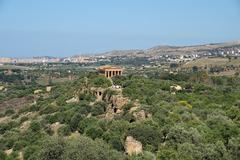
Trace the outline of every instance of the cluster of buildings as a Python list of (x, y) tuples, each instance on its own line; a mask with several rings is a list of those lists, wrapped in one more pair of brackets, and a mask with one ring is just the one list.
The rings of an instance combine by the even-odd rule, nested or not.
[(0, 63), (4, 64), (5, 63), (13, 63), (11, 64), (18, 63), (56, 63), (61, 62), (61, 58), (58, 58), (45, 56), (44, 57), (40, 57), (24, 58), (8, 58), (0, 57)]
[(7, 63), (69, 63), (73, 63), (94, 64), (96, 63), (105, 64), (117, 62), (120, 63), (124, 62), (128, 62), (134, 60), (146, 61), (151, 62), (158, 61), (170, 63), (182, 63), (192, 61), (199, 58), (208, 57), (240, 57), (240, 46), (234, 46), (232, 47), (226, 47), (214, 49), (208, 49), (204, 50), (204, 49), (199, 50), (197, 49), (193, 50), (175, 51), (173, 52), (175, 53), (169, 52), (157, 51), (156, 54), (147, 53), (143, 52), (139, 52), (135, 53), (134, 51), (132, 52), (120, 52), (116, 54), (93, 55), (88, 55), (86, 56), (82, 55), (63, 58), (58, 58), (46, 56), (41, 57), (25, 58), (6, 58), (0, 57), (0, 64)]

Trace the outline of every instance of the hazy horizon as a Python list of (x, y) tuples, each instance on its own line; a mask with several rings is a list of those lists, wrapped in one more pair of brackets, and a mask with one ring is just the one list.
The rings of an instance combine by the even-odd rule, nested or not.
[(36, 1), (24, 0), (20, 1), (14, 0), (0, 0), (0, 57), (24, 57), (45, 56), (62, 57), (71, 56), (79, 54), (95, 54), (115, 50), (145, 49), (160, 45), (165, 45), (184, 46), (226, 42), (240, 40), (240, 22), (238, 21), (240, 13), (240, 2), (237, 0), (211, 0), (213, 1), (205, 0), (199, 1), (185, 0), (181, 1), (177, 0), (151, 0), (147, 1), (141, 0), (134, 0), (130, 1), (124, 0), (116, 2), (108, 0), (96, 1), (92, 0), (86, 1), (78, 0), (66, 1), (48, 0)]

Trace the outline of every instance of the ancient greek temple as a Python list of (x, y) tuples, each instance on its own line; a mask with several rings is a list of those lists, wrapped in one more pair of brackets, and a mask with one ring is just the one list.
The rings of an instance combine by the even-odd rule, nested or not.
[(121, 75), (123, 74), (123, 69), (119, 67), (114, 67), (116, 66), (112, 67), (114, 66), (101, 66), (103, 67), (99, 67), (98, 69), (100, 73), (104, 74), (106, 78), (110, 78), (114, 76)]

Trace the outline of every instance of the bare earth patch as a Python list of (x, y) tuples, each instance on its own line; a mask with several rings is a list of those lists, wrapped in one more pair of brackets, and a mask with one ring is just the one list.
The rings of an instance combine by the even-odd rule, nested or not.
[(28, 96), (30, 97), (15, 98), (1, 102), (0, 103), (0, 111), (6, 109), (10, 108), (14, 109), (18, 109), (25, 106), (30, 104), (34, 102), (34, 97)]
[(11, 117), (7, 117), (9, 116), (0, 118), (0, 123), (6, 123), (10, 121), (11, 119)]

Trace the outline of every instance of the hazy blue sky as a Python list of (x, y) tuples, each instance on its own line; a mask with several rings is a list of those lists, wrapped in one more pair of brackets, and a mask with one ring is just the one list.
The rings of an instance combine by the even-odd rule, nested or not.
[(0, 0), (0, 56), (15, 57), (23, 57), (48, 55), (55, 56), (65, 56), (86, 53), (94, 53), (117, 49), (138, 49), (147, 48), (162, 44), (177, 45), (188, 45), (212, 42), (218, 42), (240, 40), (240, 0)]

